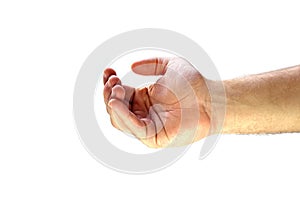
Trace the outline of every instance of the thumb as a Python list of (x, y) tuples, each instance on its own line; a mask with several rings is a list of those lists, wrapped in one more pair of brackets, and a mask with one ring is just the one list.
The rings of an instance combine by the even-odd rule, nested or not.
[(164, 75), (167, 69), (168, 61), (169, 63), (169, 58), (150, 58), (152, 59), (148, 59), (140, 61), (133, 63), (131, 67), (133, 72), (134, 72), (141, 75)]

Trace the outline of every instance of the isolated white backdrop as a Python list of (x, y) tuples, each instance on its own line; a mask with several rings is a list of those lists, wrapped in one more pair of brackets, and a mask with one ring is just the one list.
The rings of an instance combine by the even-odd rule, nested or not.
[(46, 1), (12, 1), (0, 1), (0, 160), (0, 199), (153, 199), (300, 199), (298, 190), (300, 175), (299, 170), (300, 134), (283, 134), (263, 136), (251, 135), (226, 135), (222, 136), (213, 152), (205, 159), (201, 161), (197, 159), (199, 152), (199, 142), (192, 146), (184, 157), (170, 167), (157, 173), (139, 176), (121, 174), (104, 167), (93, 159), (82, 146), (76, 132), (72, 114), (72, 96), (76, 77), (82, 64), (88, 55), (100, 44), (107, 39), (122, 32), (134, 29), (149, 27), (170, 29), (183, 34), (197, 42), (210, 56), (224, 79), (286, 67), (299, 64), (300, 29), (299, 25), (300, 17), (299, 7), (297, 1), (232, 1), (157, 1)]

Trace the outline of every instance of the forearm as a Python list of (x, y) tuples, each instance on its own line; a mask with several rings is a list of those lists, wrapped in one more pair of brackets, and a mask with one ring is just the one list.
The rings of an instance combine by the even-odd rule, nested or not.
[(292, 132), (300, 132), (300, 66), (290, 68), (256, 75), (247, 76), (247, 77), (224, 81), (224, 85), (226, 94), (226, 112), (222, 133), (269, 133)]

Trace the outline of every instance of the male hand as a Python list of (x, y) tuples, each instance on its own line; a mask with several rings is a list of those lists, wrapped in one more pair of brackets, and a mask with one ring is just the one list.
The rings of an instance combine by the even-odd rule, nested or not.
[(155, 148), (171, 146), (180, 146), (189, 144), (206, 136), (210, 127), (210, 114), (208, 113), (207, 104), (210, 100), (208, 90), (203, 76), (187, 61), (181, 58), (155, 58), (137, 62), (132, 65), (133, 72), (142, 75), (162, 75), (154, 84), (152, 84), (146, 87), (138, 88), (123, 85), (113, 69), (109, 68), (105, 70), (103, 75), (104, 89), (104, 100), (113, 126), (121, 131), (131, 133), (142, 142), (149, 147)]

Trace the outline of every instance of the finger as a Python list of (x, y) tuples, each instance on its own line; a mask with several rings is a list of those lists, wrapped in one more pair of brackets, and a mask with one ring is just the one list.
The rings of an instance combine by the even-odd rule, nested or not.
[(142, 120), (138, 119), (136, 115), (131, 112), (123, 102), (117, 99), (111, 99), (108, 104), (108, 105), (111, 109), (111, 114), (114, 119), (116, 124), (122, 131), (127, 132), (132, 134), (139, 139), (144, 138), (146, 138), (146, 126), (144, 122)]
[(135, 88), (129, 86), (123, 85), (122, 86), (125, 90), (125, 100), (124, 100), (126, 105), (130, 108), (128, 109), (131, 109), (131, 106), (132, 100), (134, 96), (135, 92)]
[(112, 89), (115, 85), (121, 85), (121, 81), (117, 76), (113, 75), (111, 76), (110, 76), (108, 80), (105, 84), (103, 91), (104, 99), (105, 104), (107, 104), (111, 95)]
[(110, 76), (115, 75), (116, 75), (116, 73), (113, 69), (109, 68), (108, 68), (104, 70), (103, 75), (103, 83), (105, 84), (108, 80)]
[(131, 67), (133, 72), (134, 72), (141, 75), (161, 75), (165, 74), (169, 60), (168, 58), (150, 58), (152, 59), (148, 59), (140, 61), (133, 63)]
[(112, 98), (118, 99), (122, 101), (124, 101), (125, 97), (125, 89), (120, 85), (115, 85), (112, 89), (112, 90), (111, 94), (110, 99), (114, 99)]

